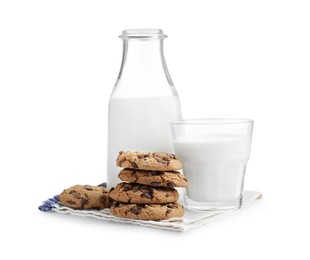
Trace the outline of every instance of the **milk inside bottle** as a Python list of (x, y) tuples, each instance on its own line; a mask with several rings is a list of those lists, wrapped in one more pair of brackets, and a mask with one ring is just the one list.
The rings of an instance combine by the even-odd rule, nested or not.
[(107, 173), (107, 183), (110, 188), (114, 186), (119, 182), (118, 175), (120, 171), (115, 162), (119, 151), (143, 151), (166, 152), (173, 152), (172, 132), (169, 122), (181, 119), (181, 113), (180, 102), (175, 88), (168, 72), (163, 52), (163, 40), (166, 37), (161, 30), (155, 29), (138, 29), (136, 30), (127, 30), (120, 36), (123, 41), (123, 57), (121, 69), (115, 86), (111, 95), (109, 105), (108, 128), (108, 150)]

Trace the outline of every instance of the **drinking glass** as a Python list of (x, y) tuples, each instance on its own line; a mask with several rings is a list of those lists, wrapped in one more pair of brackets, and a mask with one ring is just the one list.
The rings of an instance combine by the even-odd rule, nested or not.
[(246, 167), (250, 154), (253, 125), (254, 121), (250, 119), (241, 119), (210, 118), (204, 119), (181, 120), (172, 122), (172, 129), (173, 133), (175, 154), (183, 161), (183, 172), (188, 180), (188, 186), (184, 194), (184, 202), (186, 208), (201, 210), (219, 210), (237, 208), (241, 207), (242, 203), (242, 197)]

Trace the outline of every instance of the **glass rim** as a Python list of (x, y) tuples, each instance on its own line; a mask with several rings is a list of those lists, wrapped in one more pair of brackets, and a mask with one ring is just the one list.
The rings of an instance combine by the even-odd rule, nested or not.
[(122, 32), (122, 36), (121, 34), (119, 37), (124, 40), (131, 39), (163, 39), (167, 37), (168, 36), (163, 33), (163, 30), (159, 29), (127, 29)]
[(199, 118), (197, 119), (184, 119), (173, 121), (170, 123), (173, 125), (222, 125), (241, 124), (253, 124), (255, 120), (243, 118)]

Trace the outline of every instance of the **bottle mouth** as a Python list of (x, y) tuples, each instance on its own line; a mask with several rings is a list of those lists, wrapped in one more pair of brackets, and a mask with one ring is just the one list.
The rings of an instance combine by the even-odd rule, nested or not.
[(163, 39), (167, 37), (163, 32), (163, 30), (159, 29), (127, 29), (129, 30), (124, 30), (120, 36), (119, 37), (124, 40), (131, 39)]

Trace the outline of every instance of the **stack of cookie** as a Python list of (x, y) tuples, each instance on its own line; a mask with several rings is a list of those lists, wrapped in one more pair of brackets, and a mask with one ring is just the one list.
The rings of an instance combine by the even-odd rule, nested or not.
[(183, 206), (177, 203), (179, 196), (178, 192), (175, 187), (187, 187), (187, 180), (180, 172), (176, 171), (182, 169), (182, 162), (172, 154), (165, 153), (133, 152), (120, 152), (116, 162), (117, 166), (125, 168), (119, 174), (119, 178), (125, 182), (120, 183), (115, 187), (110, 190), (109, 196), (115, 201), (112, 205), (110, 209), (111, 214), (120, 217), (133, 219), (154, 220), (160, 220), (183, 216), (184, 212)]

